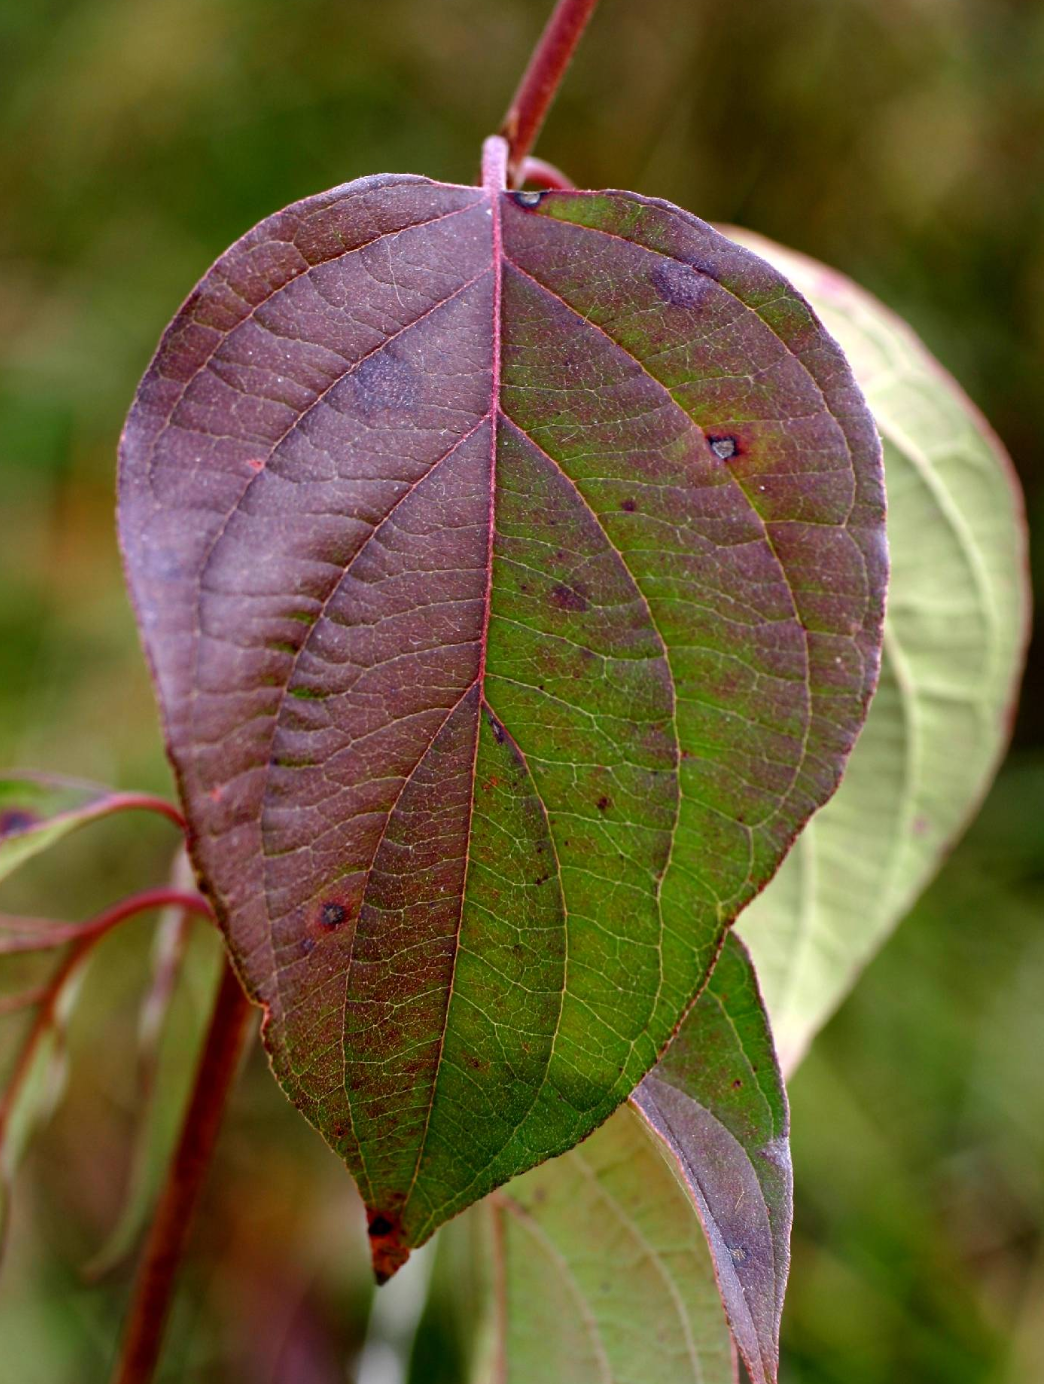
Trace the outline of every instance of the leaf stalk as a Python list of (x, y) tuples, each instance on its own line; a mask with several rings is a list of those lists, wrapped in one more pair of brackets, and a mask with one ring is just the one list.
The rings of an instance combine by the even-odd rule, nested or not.
[(535, 142), (564, 75), (598, 0), (559, 0), (544, 30), (511, 102), (500, 132), (507, 142), (509, 151), (508, 182), (510, 187), (521, 186), (524, 163)]
[(198, 1067), (192, 1095), (179, 1140), (140, 1263), (119, 1358), (111, 1384), (149, 1384), (158, 1363), (178, 1273), (219, 1132), (225, 1105), (236, 1075), (254, 1010), (231, 967), (226, 964)]

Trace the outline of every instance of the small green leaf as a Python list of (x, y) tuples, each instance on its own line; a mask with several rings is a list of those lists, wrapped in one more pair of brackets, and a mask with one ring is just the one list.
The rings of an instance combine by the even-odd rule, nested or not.
[(728, 232), (781, 269), (805, 295), (843, 348), (877, 420), (884, 441), (891, 575), (879, 689), (837, 795), (813, 818), (775, 879), (743, 916), (740, 929), (753, 954), (785, 1068), (792, 1069), (853, 984), (858, 973), (913, 903), (974, 811), (992, 778), (1008, 737), (1026, 640), (1028, 609), (1025, 524), (1020, 492), (1008, 456), (981, 416), (906, 325), (849, 279), (746, 232)]
[(121, 792), (105, 786), (47, 775), (7, 773), (0, 777), (0, 880), (4, 879), (33, 856), (53, 845), (70, 832), (86, 823), (116, 812), (139, 808), (157, 810), (181, 825), (180, 816), (172, 805), (143, 794)]

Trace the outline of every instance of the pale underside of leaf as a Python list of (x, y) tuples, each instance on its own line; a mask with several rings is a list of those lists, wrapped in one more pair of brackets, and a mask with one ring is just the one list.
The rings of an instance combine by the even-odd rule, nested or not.
[(494, 1195), (476, 1214), (492, 1218), (497, 1257), (498, 1339), (479, 1376), (483, 1384), (517, 1384), (539, 1378), (543, 1384), (644, 1384), (655, 1377), (659, 1384), (732, 1384), (736, 1377), (732, 1345), (707, 1247), (692, 1208), (634, 1111), (625, 1107), (575, 1150), (538, 1168)]
[(792, 1172), (789, 1148), (789, 1111), (766, 1014), (750, 960), (736, 935), (729, 936), (709, 983), (663, 1059), (630, 1098), (686, 1194), (705, 1232), (727, 1318), (753, 1384), (775, 1384), (778, 1368), (780, 1324), (788, 1269), (792, 1206)]
[(834, 788), (875, 682), (884, 575), (878, 442), (841, 356), (785, 281), (689, 215), (631, 194), (551, 193), (536, 208), (500, 192), (394, 177), (365, 180), (291, 207), (254, 230), (216, 264), (167, 332), (128, 421), (121, 461), (121, 542), (191, 829), (192, 848), (249, 989), (267, 1010), (265, 1037), (282, 1085), (350, 1164), (369, 1207), (376, 1260), (386, 1273), (443, 1220), (517, 1172), (576, 1143), (622, 1101), (651, 1066), (706, 975), (726, 924), (771, 874), (805, 818)]
[(841, 275), (745, 232), (734, 233), (778, 265), (806, 295), (845, 351), (870, 404), (884, 441), (891, 571), (880, 684), (839, 793), (811, 822), (775, 880), (744, 914), (740, 929), (751, 947), (768, 1003), (784, 1068), (794, 1069), (812, 1038), (848, 992), (860, 970), (913, 902), (982, 798), (1006, 744), (1024, 654), (1029, 604), (1022, 502), (1009, 459), (983, 419), (904, 323)]

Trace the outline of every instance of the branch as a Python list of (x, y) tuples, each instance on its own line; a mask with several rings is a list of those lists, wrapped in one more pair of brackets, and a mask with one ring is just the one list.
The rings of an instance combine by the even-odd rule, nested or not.
[(558, 0), (511, 103), (500, 132), (506, 140), (509, 148), (509, 186), (516, 187), (520, 185), (522, 165), (534, 144), (578, 43), (595, 8), (598, 0)]
[(165, 1327), (172, 1301), (176, 1277), (185, 1250), (189, 1231), (215, 1146), (226, 1101), (237, 1072), (253, 1010), (230, 966), (226, 964), (178, 1145), (143, 1253), (113, 1384), (149, 1384), (160, 1356)]
[(156, 888), (130, 896), (91, 918), (79, 923), (57, 922), (42, 918), (11, 918), (0, 915), (0, 955), (51, 950), (69, 942), (97, 938), (118, 924), (140, 913), (167, 907), (175, 907), (213, 919), (213, 913), (207, 901), (199, 894), (168, 888)]
[(523, 161), (520, 171), (519, 184), (531, 183), (538, 188), (552, 190), (575, 190), (575, 185), (560, 168), (542, 159), (530, 156)]

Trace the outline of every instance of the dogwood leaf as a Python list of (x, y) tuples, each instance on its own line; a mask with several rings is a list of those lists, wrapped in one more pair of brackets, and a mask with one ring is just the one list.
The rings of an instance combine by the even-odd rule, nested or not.
[(284, 1089), (349, 1164), (368, 1207), (375, 1267), (385, 1277), (443, 1221), (522, 1170), (575, 1145), (624, 1100), (651, 1067), (707, 975), (727, 924), (772, 874), (807, 816), (834, 791), (876, 679), (886, 569), (879, 441), (843, 356), (778, 272), (677, 207), (623, 192), (507, 193), (495, 146), (478, 189), (389, 174), (301, 201), (257, 226), (219, 260), (174, 319), (140, 388), (121, 444), (120, 529), (128, 575), (189, 823), (191, 848), (249, 990), (266, 1009), (265, 1041)]
[(1025, 524), (1018, 482), (1004, 448), (962, 391), (900, 319), (848, 279), (804, 257), (744, 232), (732, 232), (775, 264), (803, 291), (846, 352), (876, 418), (884, 442), (891, 571), (880, 685), (839, 793), (809, 824), (779, 875), (743, 916), (740, 927), (755, 960), (785, 1068), (792, 1069), (851, 987), (859, 972), (913, 903), (979, 804), (1007, 743), (1025, 648), (1029, 605)]

